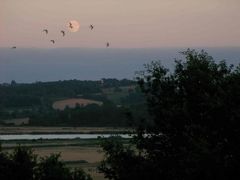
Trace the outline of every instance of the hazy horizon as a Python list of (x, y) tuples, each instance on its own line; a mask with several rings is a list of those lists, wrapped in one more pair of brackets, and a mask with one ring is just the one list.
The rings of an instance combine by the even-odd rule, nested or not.
[[(123, 0), (119, 1), (113, 0), (91, 0), (87, 1), (75, 0), (43, 0), (39, 1), (25, 0), (0, 0), (0, 82), (9, 82), (13, 80), (20, 82), (51, 81), (69, 79), (94, 80), (104, 78), (134, 78), (134, 72), (142, 69), (144, 64), (154, 60), (163, 60), (163, 65), (172, 68), (174, 59), (182, 56), (177, 52), (186, 50), (187, 48), (206, 49), (208, 53), (219, 60), (227, 59), (229, 63), (238, 64), (240, 59), (240, 20), (240, 0), (204, 0), (200, 1), (186, 0)], [(76, 23), (70, 27), (69, 21)], [(106, 47), (107, 42), (111, 43), (110, 47)], [(95, 27), (91, 30), (90, 25)]]
[[(104, 48), (100, 49), (84, 48), (67, 48), (45, 49), (14, 49), (0, 48), (0, 83), (15, 81), (21, 83), (29, 83), (39, 81), (45, 82), (46, 81), (52, 81), (76, 79), (83, 80), (99, 80), (102, 78), (133, 79), (135, 76), (135, 72), (143, 69), (143, 64), (149, 63), (154, 60), (161, 60), (163, 65), (171, 69), (173, 68), (174, 60), (175, 58), (182, 59), (184, 58), (178, 53), (187, 49), (185, 48), (159, 48), (151, 49), (147, 48), (137, 49), (108, 49)], [(217, 62), (225, 59), (227, 63), (236, 65), (240, 63), (240, 48), (204, 48)], [(196, 48), (197, 50), (201, 50), (203, 48)]]

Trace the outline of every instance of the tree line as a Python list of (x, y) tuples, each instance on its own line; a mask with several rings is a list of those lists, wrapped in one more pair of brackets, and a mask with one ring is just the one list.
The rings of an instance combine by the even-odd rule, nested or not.
[(23, 107), (28, 107), (45, 105), (50, 103), (54, 100), (60, 98), (67, 98), (76, 97), (80, 95), (85, 95), (97, 93), (100, 93), (103, 88), (113, 88), (123, 86), (127, 86), (132, 85), (137, 83), (130, 80), (124, 79), (120, 80), (114, 79), (103, 79), (99, 81), (90, 81), (70, 80), (51, 82), (39, 82), (28, 84), (21, 83), (17, 83), (13, 80), (11, 84), (0, 84), (0, 108)]
[[(23, 118), (27, 117), (31, 120), (29, 125), (50, 126), (126, 126), (125, 118), (122, 115), (123, 108), (117, 108), (117, 105), (110, 101), (102, 91), (106, 88), (120, 89), (120, 87), (125, 86), (136, 85), (135, 81), (125, 79), (121, 80), (113, 79), (103, 79), (100, 81), (84, 81), (74, 80), (51, 82), (39, 82), (28, 84), (17, 83), (14, 81), (10, 84), (0, 84), (0, 123), (3, 125), (12, 125), (10, 124), (4, 124), (3, 120), (10, 119)], [(71, 109), (67, 107), (64, 111), (55, 110), (52, 106), (53, 102), (60, 99), (66, 99), (68, 98), (84, 98), (91, 99), (103, 102), (103, 106), (88, 105), (87, 107), (82, 107), (78, 106), (75, 108)], [(132, 92), (126, 97), (122, 98), (122, 104), (133, 104), (138, 101), (142, 100), (138, 93)]]

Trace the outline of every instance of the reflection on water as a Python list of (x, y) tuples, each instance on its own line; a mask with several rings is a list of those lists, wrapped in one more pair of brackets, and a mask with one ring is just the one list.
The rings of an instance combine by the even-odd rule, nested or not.
[[(33, 134), (35, 135), (29, 134), (22, 134), (20, 135), (0, 135), (0, 140), (29, 140), (46, 139), (73, 139), (77, 138), (84, 139), (95, 139), (99, 137), (102, 137), (107, 138), (113, 135), (109, 134)], [(123, 138), (131, 138), (131, 136), (126, 134), (120, 134), (117, 136), (121, 136)]]

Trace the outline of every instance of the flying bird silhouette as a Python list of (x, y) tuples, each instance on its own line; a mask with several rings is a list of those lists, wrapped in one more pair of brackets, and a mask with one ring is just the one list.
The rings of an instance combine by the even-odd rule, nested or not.
[(54, 44), (55, 44), (55, 40), (49, 40)]
[(88, 27), (92, 30), (94, 29), (94, 26), (92, 24)]
[(73, 28), (73, 26), (71, 22), (69, 22), (69, 26), (72, 30)]
[(46, 32), (44, 33), (48, 34), (48, 30), (46, 29), (44, 29), (43, 32)]
[(106, 44), (106, 47), (109, 47), (110, 45), (110, 43), (108, 41)]
[(64, 37), (65, 35), (65, 31), (62, 30), (61, 32)]

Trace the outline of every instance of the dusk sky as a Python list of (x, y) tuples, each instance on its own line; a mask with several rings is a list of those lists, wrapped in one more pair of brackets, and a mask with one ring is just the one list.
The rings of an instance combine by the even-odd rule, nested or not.
[[(231, 46), (240, 47), (240, 0), (38, 0), (0, 0), (0, 47), (9, 47), (14, 46), (28, 48), (71, 47), (76, 47), (99, 48), (105, 47), (105, 43), (109, 41), (112, 48), (147, 48), (170, 47), (197, 47)], [(77, 20), (80, 24), (80, 28), (78, 32), (71, 32), (67, 31), (67, 24), (70, 20)], [(61, 37), (60, 30), (66, 30), (67, 32), (65, 37)], [(50, 31), (47, 36), (41, 31), (46, 28)], [(89, 24), (94, 24), (95, 28), (92, 32), (89, 28)], [(56, 40), (55, 46), (49, 42), (52, 39)]]

